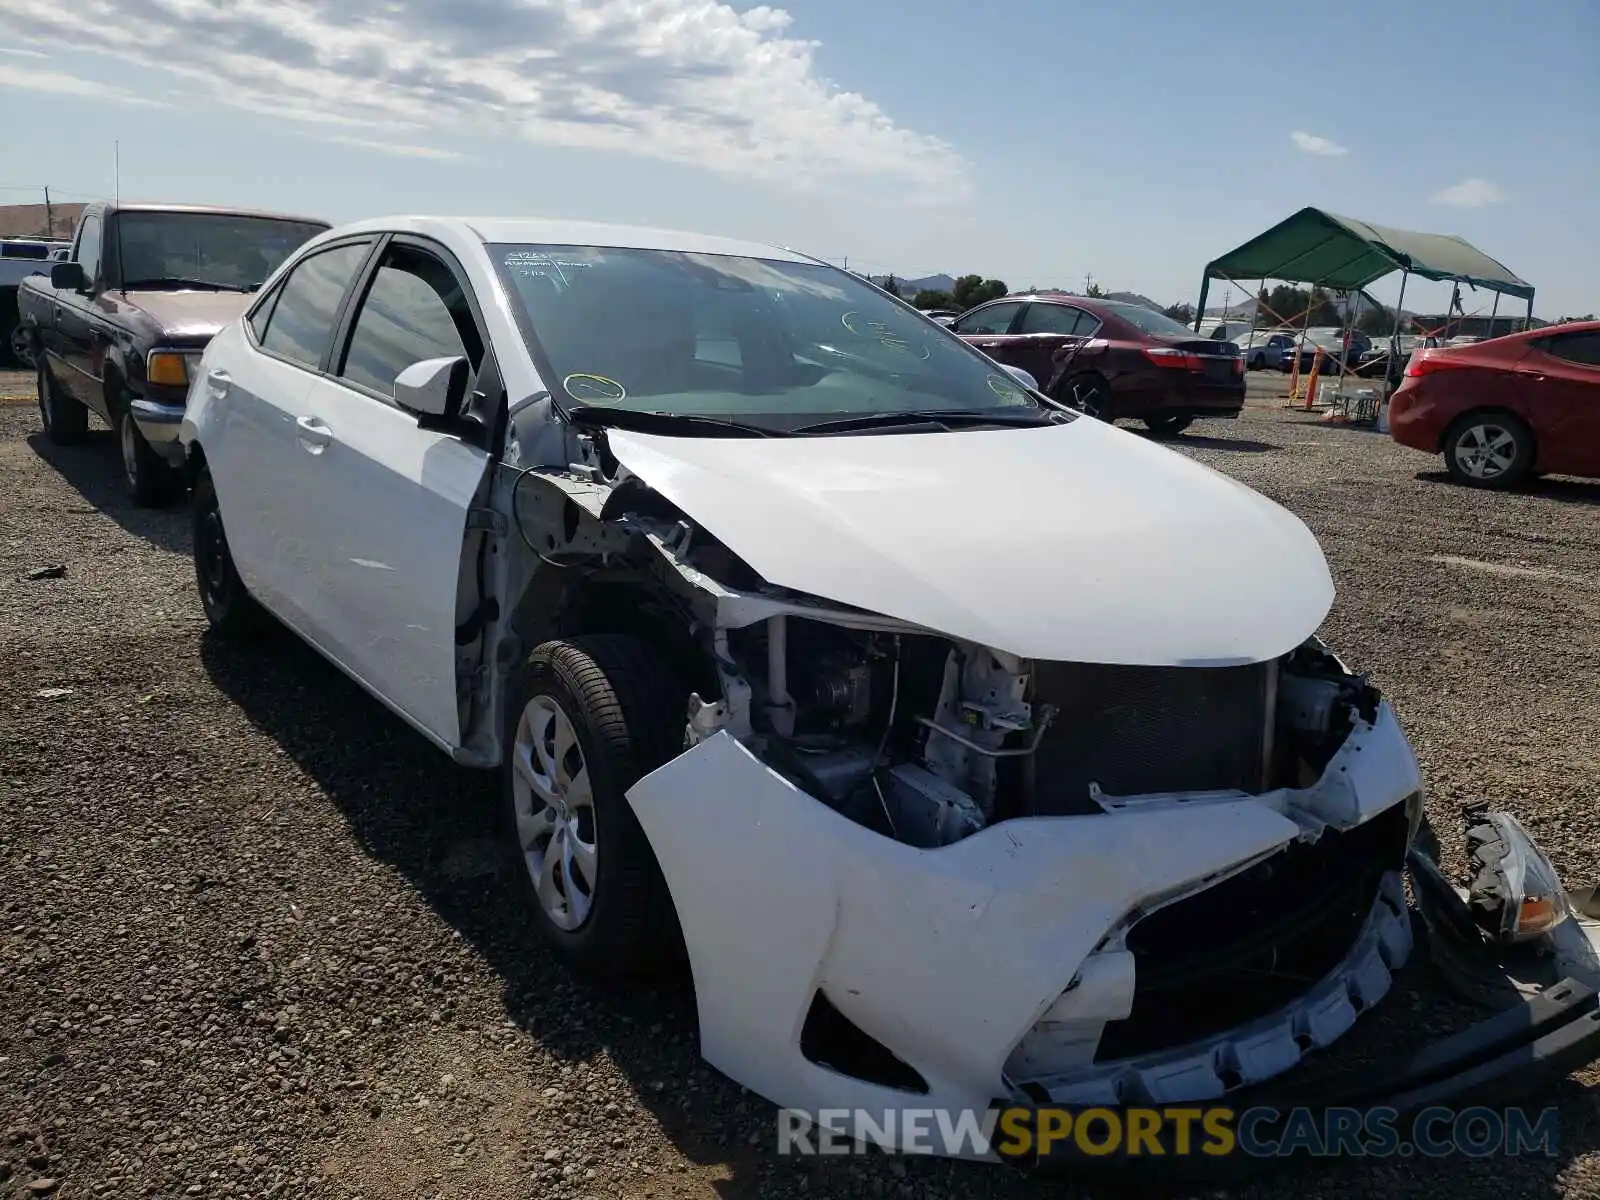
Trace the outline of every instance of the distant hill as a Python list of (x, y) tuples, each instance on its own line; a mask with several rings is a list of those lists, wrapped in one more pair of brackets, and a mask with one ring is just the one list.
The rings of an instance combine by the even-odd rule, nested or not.
[(53, 236), (62, 239), (71, 238), (78, 220), (84, 208), (84, 204), (55, 203), (50, 206), (49, 213), (53, 221), (53, 235), (47, 228), (47, 208), (42, 204), (0, 205), (0, 236), (43, 237)]
[[(925, 290), (949, 292), (954, 290), (956, 279), (946, 274), (938, 274), (919, 278), (910, 278), (899, 276), (893, 276), (901, 293), (909, 298), (919, 291)], [(868, 276), (871, 281), (881, 286), (889, 276)]]

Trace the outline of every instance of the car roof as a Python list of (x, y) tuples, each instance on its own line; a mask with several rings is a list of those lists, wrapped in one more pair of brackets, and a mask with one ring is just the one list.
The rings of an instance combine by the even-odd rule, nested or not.
[(407, 232), (426, 234), (449, 230), (488, 244), (521, 243), (647, 249), (756, 258), (792, 262), (813, 262), (817, 261), (795, 251), (761, 243), (684, 231), (636, 226), (541, 218), (399, 215), (362, 220), (337, 228), (336, 234), (382, 231)]

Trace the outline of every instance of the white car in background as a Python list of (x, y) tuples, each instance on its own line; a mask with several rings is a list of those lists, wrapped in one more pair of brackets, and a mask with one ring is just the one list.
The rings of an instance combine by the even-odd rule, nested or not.
[[(583, 971), (627, 975), (687, 950), (705, 1058), (734, 1079), (789, 1109), (985, 1109), (993, 1102), (1189, 1102), (1274, 1079), (1339, 1038), (1384, 995), (1413, 946), (1402, 875), (1422, 814), (1422, 777), (1389, 705), (1313, 636), (1334, 598), (1324, 555), (1299, 519), (1242, 485), (1142, 437), (1052, 406), (976, 351), (849, 273), (790, 251), (696, 235), (543, 221), (404, 218), (350, 224), (312, 240), (281, 267), (246, 314), (207, 345), (181, 434), (193, 467), (197, 587), (215, 630), (243, 635), (267, 609), (461, 765), (501, 772), (508, 845), (526, 867), (529, 915), (558, 954)], [(1439, 1047), (1414, 1069), (1445, 1090), (1475, 1060)], [(1517, 884), (1505, 887), (1519, 937), (1544, 936), (1561, 914), (1522, 908)], [(1564, 992), (1545, 1003), (1571, 1018), (1583, 1002)]]

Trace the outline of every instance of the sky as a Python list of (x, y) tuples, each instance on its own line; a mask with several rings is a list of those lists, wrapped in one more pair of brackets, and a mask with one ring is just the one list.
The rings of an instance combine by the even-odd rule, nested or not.
[[(1545, 0), (1529, 9), (1478, 0), (1351, 0), (1302, 12), (1295, 5), (1187, 0), (1017, 0), (994, 7), (952, 0), (793, 0), (785, 7), (672, 0), (2, 0), (0, 29), (0, 202), (36, 202), (42, 183), (60, 200), (108, 197), (119, 184), (123, 198), (240, 205), (347, 220), (390, 213), (550, 216), (680, 228), (781, 244), (876, 274), (980, 273), (1011, 285), (1134, 290), (1166, 303), (1196, 300), (1203, 265), (1307, 204), (1388, 226), (1459, 234), (1536, 286), (1539, 317), (1600, 311), (1600, 0)], [(1405, 308), (1440, 311), (1450, 286), (1412, 281)], [(1466, 293), (1466, 311), (1488, 311), (1490, 295)], [(1371, 289), (1392, 304), (1399, 277)]]

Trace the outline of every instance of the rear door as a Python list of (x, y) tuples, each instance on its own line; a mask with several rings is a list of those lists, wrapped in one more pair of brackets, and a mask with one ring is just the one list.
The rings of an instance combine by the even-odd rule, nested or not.
[(1581, 330), (1539, 339), (1515, 368), (1526, 389), (1538, 426), (1541, 469), (1600, 476), (1600, 330)]
[(1008, 349), (1014, 363), (1030, 371), (1038, 381), (1042, 390), (1047, 390), (1068, 350), (1073, 349), (1099, 326), (1097, 319), (1080, 309), (1069, 305), (1036, 301), (1028, 303), (1014, 327), (1015, 335)]
[(465, 356), (472, 366), (469, 393), (494, 374), (481, 312), (459, 263), (442, 247), (422, 239), (397, 236), (382, 249), (341, 324), (342, 333), (327, 376), (314, 381), (297, 435), (305, 485), (292, 500), (294, 525), (307, 531), (306, 573), (297, 585), (325, 650), (411, 721), (451, 748), (460, 744), (455, 645), (459, 583), (468, 516), (489, 464), (488, 451), (453, 434), (427, 429), (394, 402), (394, 378), (407, 367), (430, 358)]
[[(1018, 338), (1012, 335), (1013, 327), (1025, 306), (1024, 302), (1001, 300), (981, 306), (964, 314), (950, 325), (951, 330), (996, 361), (1011, 365), (1024, 365), (1016, 359)], [(1046, 380), (1040, 379), (1041, 386)]]
[(207, 389), (210, 410), (204, 447), (217, 490), (232, 555), (245, 584), (274, 612), (308, 633), (309, 610), (303, 584), (313, 552), (308, 540), (316, 534), (293, 517), (300, 504), (297, 493), (311, 481), (297, 433), (298, 423), (308, 417), (308, 396), (331, 352), (335, 329), (347, 294), (375, 245), (371, 237), (335, 243), (303, 258), (252, 307), (243, 323), (225, 328), (204, 360), (205, 377), (196, 385)]

